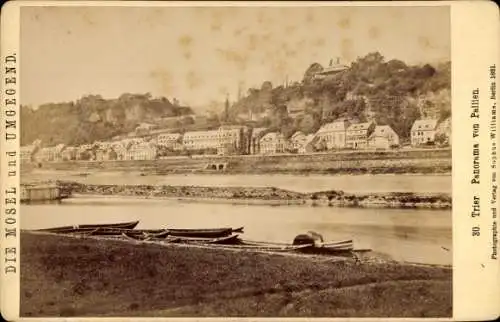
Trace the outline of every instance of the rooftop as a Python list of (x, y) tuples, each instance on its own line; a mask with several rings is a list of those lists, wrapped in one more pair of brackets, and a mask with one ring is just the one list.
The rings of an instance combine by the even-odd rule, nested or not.
[(411, 129), (411, 131), (428, 130), (435, 130), (437, 125), (437, 120), (435, 119), (423, 119), (419, 120), (416, 120), (413, 125)]
[(367, 122), (363, 123), (359, 123), (353, 124), (350, 126), (349, 126), (347, 130), (349, 131), (362, 130), (368, 130), (369, 128), (373, 123), (371, 122)]

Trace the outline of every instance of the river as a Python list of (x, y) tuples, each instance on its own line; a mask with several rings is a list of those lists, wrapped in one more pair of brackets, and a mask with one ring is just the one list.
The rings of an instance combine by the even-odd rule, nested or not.
[[(313, 230), (323, 235), (325, 241), (352, 239), (356, 248), (369, 248), (387, 255), (396, 260), (433, 264), (452, 265), (452, 241), (451, 210), (369, 209), (301, 206), (249, 206), (225, 204), (208, 204), (180, 202), (175, 200), (162, 200), (131, 198), (96, 198), (84, 197), (65, 200), (60, 204), (22, 205), (21, 228), (26, 229), (33, 229), (67, 225), (94, 223), (105, 223), (140, 220), (139, 228), (199, 228), (229, 226), (235, 227), (244, 226), (245, 231), (241, 238), (252, 240), (284, 242), (291, 242), (297, 234)], [(298, 187), (288, 186), (294, 189)]]
[(401, 192), (408, 192), (451, 193), (452, 187), (452, 179), (450, 175), (334, 175), (288, 175), (284, 174), (252, 175), (239, 174), (215, 175), (190, 174), (180, 175), (149, 175), (141, 176), (139, 172), (102, 172), (66, 171), (36, 170), (22, 177), (24, 182), (50, 180), (56, 178), (60, 180), (70, 180), (90, 184), (114, 184), (183, 185), (210, 186), (239, 186), (254, 187), (271, 186), (305, 193), (326, 190), (341, 190), (352, 193)]

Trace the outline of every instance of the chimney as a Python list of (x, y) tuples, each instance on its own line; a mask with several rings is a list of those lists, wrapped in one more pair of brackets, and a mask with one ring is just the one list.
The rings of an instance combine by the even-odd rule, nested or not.
[(330, 59), (329, 66), (331, 67), (333, 64), (333, 59)]
[(227, 122), (227, 121), (229, 117), (229, 94), (226, 94), (225, 109), (224, 118), (226, 122)]

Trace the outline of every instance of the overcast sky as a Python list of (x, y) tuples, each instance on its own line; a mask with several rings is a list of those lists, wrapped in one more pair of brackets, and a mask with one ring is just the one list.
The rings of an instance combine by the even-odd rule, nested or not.
[(233, 100), (240, 86), (245, 89), (251, 86), (260, 87), (263, 81), (270, 80), (275, 85), (282, 83), (288, 75), (289, 80), (300, 80), (307, 67), (314, 61), (326, 66), (331, 58), (340, 58), (341, 62), (349, 64), (358, 57), (377, 50), (388, 59), (398, 58), (410, 64), (434, 63), (450, 59), (450, 20), (448, 7), (379, 7), (247, 8), (97, 7), (23, 7), (21, 13), (21, 103), (36, 106), (43, 103), (75, 100), (86, 94), (99, 94), (106, 98), (114, 98), (125, 92), (138, 93), (150, 92), (154, 96), (176, 97), (183, 103), (201, 107), (212, 100), (223, 101), (227, 92)]

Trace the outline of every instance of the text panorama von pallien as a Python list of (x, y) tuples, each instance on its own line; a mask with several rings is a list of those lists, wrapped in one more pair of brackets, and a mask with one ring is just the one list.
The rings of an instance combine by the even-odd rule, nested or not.
[[(4, 147), (6, 147), (2, 167), (6, 176), (1, 179), (5, 180), (4, 203), (4, 240), (8, 241), (17, 237), (17, 207), (19, 200), (17, 186), (18, 179), (16, 150), (11, 149), (11, 146), (18, 146), (17, 127), (18, 102), (17, 95), (17, 62), (16, 53), (4, 57), (5, 66), (4, 87), (4, 112), (5, 126)], [(4, 249), (5, 254), (4, 259), (4, 266), (5, 274), (16, 273), (17, 251), (17, 247), (7, 246)]]
[[(497, 249), (498, 242), (497, 223), (497, 144), (496, 126), (497, 128), (496, 109), (496, 65), (489, 66), (489, 95), (488, 99), (491, 103), (490, 107), (489, 124), (489, 137), (490, 141), (489, 146), (490, 151), (489, 160), (489, 165), (491, 172), (491, 176), (487, 181), (491, 180), (490, 192), (488, 197), (490, 206), (491, 222), (490, 230), (491, 232), (491, 254), (490, 258), (496, 261), (498, 256)], [(479, 148), (480, 140), (479, 136), (480, 132), (480, 90), (477, 88), (472, 91), (472, 97), (470, 107), (471, 108), (470, 117), (473, 121), (472, 126), (472, 177), (470, 181), (472, 185), (479, 185), (481, 181), (480, 178), (480, 152)], [(474, 220), (472, 228), (472, 236), (476, 237), (481, 235), (481, 229), (480, 224), (477, 220), (481, 215), (480, 191), (473, 191), (472, 210), (470, 213), (472, 220)], [(483, 143), (488, 143), (484, 140)]]

